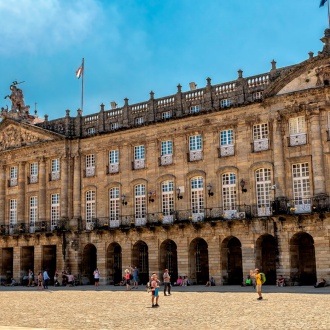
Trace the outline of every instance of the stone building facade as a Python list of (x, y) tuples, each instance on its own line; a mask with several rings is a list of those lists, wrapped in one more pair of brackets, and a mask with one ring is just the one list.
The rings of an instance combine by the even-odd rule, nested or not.
[(28, 109), (13, 105), (11, 110), (2, 109), (0, 128), (0, 265), (2, 278), (21, 278), (30, 267), (36, 272), (47, 268), (52, 275), (56, 270), (68, 269), (84, 283), (92, 282), (92, 274), (96, 266), (100, 270), (103, 284), (119, 283), (125, 269), (131, 265), (138, 266), (141, 283), (146, 283), (151, 272), (162, 273), (164, 268), (169, 268), (173, 282), (180, 276), (188, 276), (193, 283), (204, 284), (211, 275), (217, 283), (239, 284), (252, 268), (259, 267), (272, 285), (280, 273), (293, 283), (312, 284), (319, 278), (330, 279), (329, 195), (330, 115), (330, 31), (326, 30), (322, 41), (325, 45), (316, 57), (312, 52), (304, 62), (279, 69), (273, 61), (269, 72), (245, 78), (240, 69), (236, 81), (213, 85), (208, 77), (205, 88), (197, 88), (192, 82), (190, 91), (184, 92), (179, 84), (176, 94), (157, 99), (152, 91), (148, 101), (132, 105), (126, 100), (121, 109), (113, 102), (109, 111), (102, 103), (99, 112), (84, 117), (79, 109), (76, 117), (71, 117), (68, 109), (64, 118), (41, 121), (29, 114)]

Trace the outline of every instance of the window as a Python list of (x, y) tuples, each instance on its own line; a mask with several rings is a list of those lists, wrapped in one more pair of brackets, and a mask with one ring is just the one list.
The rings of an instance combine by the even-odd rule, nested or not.
[(191, 106), (190, 108), (190, 112), (191, 114), (195, 113), (199, 113), (200, 111), (200, 106), (198, 105), (194, 105), (196, 106)]
[(297, 164), (293, 164), (292, 166), (293, 188), (294, 206), (291, 205), (291, 211), (294, 211), (296, 213), (302, 213), (311, 212), (310, 188), (309, 167), (309, 163), (301, 163)]
[(174, 201), (174, 182), (172, 181), (166, 181), (162, 183), (162, 217), (163, 215), (162, 222), (165, 223), (172, 223), (173, 221)]
[(134, 169), (140, 169), (144, 168), (145, 162), (144, 164), (145, 158), (145, 149), (144, 145), (139, 145), (141, 146), (135, 146), (134, 149)]
[(91, 155), (86, 155), (86, 177), (94, 176), (95, 174), (95, 155), (93, 154), (89, 154)]
[(94, 225), (94, 223), (93, 223), (96, 217), (96, 202), (95, 191), (87, 191), (86, 194), (86, 229), (90, 229), (89, 230), (93, 229)]
[(234, 134), (233, 129), (229, 129), (220, 132), (220, 155), (221, 157), (234, 155), (235, 150), (234, 149)]
[(87, 133), (90, 135), (95, 134), (95, 127), (90, 127), (92, 128), (88, 128)]
[(269, 148), (269, 135), (268, 124), (266, 123), (261, 123), (263, 124), (258, 124), (253, 126), (253, 140), (254, 152), (262, 151), (264, 150), (268, 150)]
[(119, 171), (119, 150), (113, 150), (109, 151), (109, 173), (118, 173)]
[(115, 188), (111, 188), (109, 192), (109, 213), (110, 227), (118, 227), (119, 225), (119, 207), (120, 203), (119, 192), (119, 188), (117, 187), (113, 187)]
[(60, 194), (56, 193), (58, 194), (52, 194), (51, 197), (51, 229), (53, 230), (58, 226), (58, 222), (60, 217)]
[(166, 112), (162, 112), (162, 119), (168, 119), (172, 117), (172, 115), (171, 111), (164, 111)]
[(116, 123), (111, 123), (110, 128), (112, 130), (116, 130), (120, 127), (119, 126), (118, 122), (114, 122)]
[(220, 104), (221, 108), (230, 107), (232, 105), (232, 101), (229, 99), (225, 99), (221, 100)]
[(59, 180), (60, 178), (60, 159), (53, 159), (51, 162), (51, 180)]
[(233, 218), (237, 216), (236, 213), (237, 213), (236, 208), (236, 175), (233, 173), (226, 173), (228, 174), (223, 174), (222, 179), (222, 198), (223, 202), (224, 218), (229, 219)]
[(290, 118), (289, 120), (289, 124), (290, 142), (290, 146), (303, 145), (307, 143), (306, 125), (304, 116), (300, 116), (302, 117)]
[(268, 216), (271, 214), (270, 209), (270, 201), (271, 175), (271, 171), (270, 169), (262, 168), (263, 169), (258, 169), (255, 173), (256, 182), (257, 202), (258, 216)]
[(141, 225), (145, 225), (146, 223), (146, 201), (145, 190), (145, 186), (144, 184), (140, 184), (135, 186), (135, 225), (139, 226)]
[(189, 161), (195, 161), (200, 160), (203, 158), (202, 151), (202, 136), (200, 135), (196, 135), (194, 136), (190, 136), (189, 141)]
[(15, 199), (11, 199), (9, 202), (9, 224), (11, 231), (12, 233), (14, 228), (14, 227), (17, 223), (17, 200)]
[(199, 221), (203, 220), (204, 216), (204, 197), (203, 178), (201, 177), (196, 177), (191, 180), (191, 199), (192, 217), (192, 221)]
[(31, 163), (30, 166), (30, 183), (37, 183), (38, 181), (38, 163)]
[(162, 155), (167, 155), (172, 154), (172, 140), (168, 140), (166, 141), (162, 141), (161, 144), (161, 155), (164, 156)]
[(142, 117), (137, 117), (139, 118), (135, 118), (135, 125), (140, 125), (144, 123), (144, 118)]
[(17, 166), (14, 166), (10, 167), (10, 180), (9, 184), (12, 188), (12, 186), (17, 186), (18, 182), (18, 168)]
[(252, 96), (253, 100), (261, 100), (263, 95), (263, 92), (259, 91), (260, 92), (254, 92)]
[(37, 196), (34, 196), (30, 197), (30, 202), (29, 207), (30, 205), (29, 212), (29, 216), (30, 232), (34, 232), (34, 227), (35, 227), (38, 215), (38, 200)]

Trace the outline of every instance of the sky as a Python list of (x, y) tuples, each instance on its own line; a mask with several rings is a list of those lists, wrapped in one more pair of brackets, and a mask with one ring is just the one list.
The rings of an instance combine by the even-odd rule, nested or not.
[(130, 104), (148, 101), (152, 90), (156, 99), (177, 93), (177, 84), (182, 84), (182, 92), (189, 91), (189, 82), (195, 82), (198, 88), (206, 87), (206, 78), (210, 77), (214, 85), (237, 79), (237, 70), (243, 70), (243, 78), (267, 72), (272, 68), (270, 63), (274, 58), (278, 68), (299, 63), (307, 59), (310, 51), (316, 54), (324, 47), (320, 39), (328, 26), (327, 3), (319, 9), (320, 0), (202, 0), (15, 0), (0, 0), (0, 107), (12, 106), (10, 100), (3, 98), (10, 93), (9, 87), (13, 81), (23, 82), (18, 86), (23, 90), (26, 105), (30, 105), (30, 114), (37, 108), (38, 117), (43, 118), (46, 113), (50, 120), (65, 116), (67, 108), (73, 117), (77, 115), (77, 109), (81, 107), (82, 80), (77, 78), (75, 74), (84, 57), (84, 98), (83, 115), (99, 112), (101, 103), (109, 111), (112, 100), (122, 107), (126, 97)]

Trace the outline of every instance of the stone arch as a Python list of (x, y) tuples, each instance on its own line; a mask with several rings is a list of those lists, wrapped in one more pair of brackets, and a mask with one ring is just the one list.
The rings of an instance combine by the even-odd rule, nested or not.
[(241, 243), (239, 239), (235, 236), (231, 236), (224, 239), (221, 245), (221, 256), (222, 266), (221, 264), (223, 283), (232, 285), (236, 284), (242, 284), (243, 280), (242, 261), (242, 254)]
[(92, 244), (88, 244), (84, 247), (82, 257), (82, 281), (88, 282), (90, 284), (94, 283), (94, 280), (93, 273), (97, 266), (97, 248)]
[(187, 275), (190, 279), (192, 283), (204, 284), (208, 281), (209, 277), (209, 272), (208, 249), (208, 244), (203, 238), (197, 237), (191, 241), (189, 248), (189, 274), (178, 274), (183, 276)]
[(115, 284), (119, 283), (122, 279), (122, 249), (119, 243), (115, 242), (113, 242), (108, 246), (107, 251), (106, 258), (107, 280), (108, 284)]
[(315, 250), (313, 237), (309, 234), (305, 232), (300, 232), (295, 234), (294, 234), (290, 240), (290, 256), (291, 270), (290, 268), (291, 278), (292, 278), (300, 282), (301, 285), (311, 285), (316, 283), (317, 276), (316, 271), (316, 267)]
[(138, 268), (139, 276), (139, 283), (142, 284), (146, 284), (149, 280), (149, 257), (148, 246), (145, 242), (140, 240), (135, 243), (132, 250), (132, 267), (136, 267)]
[(167, 268), (171, 277), (171, 282), (172, 284), (177, 281), (178, 275), (178, 265), (177, 250), (177, 246), (175, 242), (173, 240), (167, 239), (161, 243), (160, 248), (159, 260), (160, 270), (162, 271)]
[(276, 285), (276, 261), (278, 257), (278, 248), (276, 240), (272, 235), (266, 234), (259, 237), (256, 242), (256, 267), (260, 269), (266, 276), (267, 281), (266, 284)]

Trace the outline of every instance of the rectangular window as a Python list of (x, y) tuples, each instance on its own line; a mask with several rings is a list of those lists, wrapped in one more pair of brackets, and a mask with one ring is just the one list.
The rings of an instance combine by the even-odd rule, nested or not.
[(306, 133), (305, 117), (303, 116), (300, 117), (292, 118), (289, 119), (289, 127), (290, 135), (293, 134)]
[(91, 127), (90, 129), (89, 127), (87, 133), (90, 135), (95, 134), (95, 127)]
[(190, 136), (189, 141), (189, 150), (191, 151), (202, 150), (202, 136), (200, 135), (196, 135), (194, 136)]
[(173, 219), (174, 201), (174, 185), (173, 181), (167, 181), (162, 183), (162, 207), (163, 223), (172, 223)]
[(233, 143), (233, 130), (231, 129), (227, 130), (225, 130), (220, 132), (220, 145), (223, 146), (228, 145), (232, 145)]
[(144, 145), (139, 145), (141, 146), (135, 146), (134, 149), (134, 159), (137, 160), (144, 159), (145, 157), (145, 150)]
[(145, 190), (145, 186), (144, 184), (140, 184), (135, 186), (135, 225), (139, 226), (141, 225), (145, 225), (146, 223), (146, 201)]
[(220, 104), (221, 108), (230, 107), (232, 105), (232, 101), (229, 99), (225, 99), (221, 100)]
[(89, 154), (91, 155), (86, 155), (86, 177), (94, 176), (95, 174), (95, 155), (93, 154)]
[(140, 125), (144, 123), (144, 118), (142, 117), (137, 117), (139, 118), (135, 118), (135, 125)]
[(119, 225), (119, 207), (120, 203), (119, 194), (119, 188), (117, 187), (110, 189), (109, 194), (109, 208), (110, 212), (109, 216), (110, 220), (110, 227), (118, 227)]
[(111, 123), (110, 127), (112, 131), (113, 130), (117, 130), (119, 127), (119, 126), (118, 122), (114, 122), (116, 123)]
[(172, 115), (171, 111), (164, 111), (166, 112), (162, 112), (162, 119), (168, 119), (172, 117)]
[(86, 194), (86, 228), (88, 229), (92, 229), (93, 225), (92, 223), (96, 217), (96, 208), (95, 191), (87, 191)]
[(261, 100), (262, 98), (263, 92), (261, 91), (257, 92), (254, 92), (252, 96), (253, 96), (253, 100)]
[(57, 225), (60, 218), (60, 194), (56, 193), (58, 194), (52, 194), (51, 197), (51, 229), (54, 230)]
[(13, 228), (14, 226), (17, 222), (17, 200), (15, 199), (11, 199), (9, 202), (9, 222), (10, 228)]
[(52, 162), (51, 166), (52, 168), (52, 172), (59, 172), (60, 170), (60, 159), (53, 159)]
[(263, 123), (263, 124), (254, 125), (253, 128), (253, 139), (256, 140), (264, 139), (268, 139), (268, 133), (269, 135), (268, 129), (268, 125), (267, 123)]
[(192, 221), (202, 221), (204, 218), (204, 195), (203, 182), (203, 178), (201, 177), (196, 177), (198, 178), (193, 178), (191, 181), (191, 199), (192, 217)]
[(29, 217), (30, 227), (34, 227), (37, 220), (38, 208), (38, 200), (37, 196), (34, 196), (30, 197), (30, 204)]
[(222, 177), (222, 197), (223, 201), (224, 217), (227, 219), (235, 218), (237, 216), (236, 203), (236, 175), (233, 173), (227, 173), (229, 174), (224, 174)]
[(109, 164), (118, 164), (119, 162), (119, 150), (111, 150), (109, 153)]
[(310, 196), (311, 194), (310, 190), (309, 163), (300, 163), (298, 164), (293, 164), (292, 166), (293, 188), (294, 206), (291, 205), (292, 210), (295, 213), (302, 213), (311, 212), (311, 203)]
[(38, 163), (31, 163), (30, 166), (30, 173), (31, 177), (33, 175), (38, 175)]
[(17, 166), (13, 166), (11, 167), (10, 168), (10, 178), (9, 183), (10, 187), (17, 186), (18, 184), (18, 168)]
[(200, 111), (200, 106), (198, 105), (194, 105), (196, 106), (191, 106), (190, 109), (190, 113), (199, 113)]
[(161, 144), (161, 154), (162, 156), (167, 155), (171, 155), (172, 153), (172, 140), (168, 140), (166, 141), (162, 141)]

